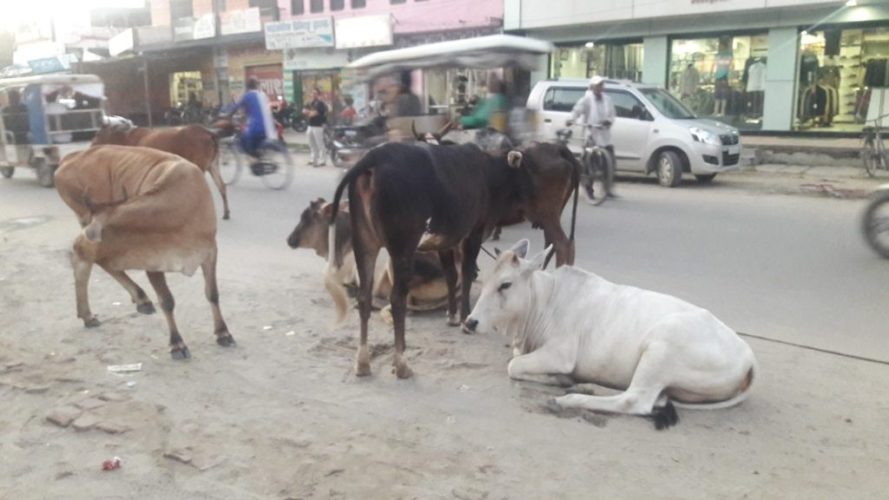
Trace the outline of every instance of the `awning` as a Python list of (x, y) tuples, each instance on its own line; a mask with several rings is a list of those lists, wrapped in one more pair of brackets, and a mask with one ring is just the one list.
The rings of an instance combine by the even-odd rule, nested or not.
[(554, 46), (551, 42), (511, 35), (499, 34), (494, 35), (435, 43), (374, 53), (363, 57), (349, 64), (348, 68), (357, 70), (360, 76), (367, 79), (400, 71), (433, 67), (460, 67), (480, 69), (506, 67), (518, 67), (531, 70), (537, 67), (539, 56), (548, 54), (554, 50)]

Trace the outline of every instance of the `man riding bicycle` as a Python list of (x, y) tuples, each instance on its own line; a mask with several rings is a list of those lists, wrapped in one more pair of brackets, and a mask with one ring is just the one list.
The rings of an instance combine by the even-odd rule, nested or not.
[(276, 131), (272, 117), (268, 98), (259, 88), (259, 80), (251, 76), (246, 83), (247, 91), (237, 104), (234, 111), (243, 108), (247, 119), (247, 125), (240, 137), (241, 146), (245, 153), (255, 158), (259, 158), (259, 149), (263, 142), (269, 139), (275, 139)]
[[(614, 171), (616, 167), (616, 159), (614, 155), (614, 149), (611, 139), (610, 129), (615, 119), (615, 109), (609, 96), (604, 93), (604, 79), (599, 76), (593, 76), (589, 83), (589, 91), (574, 105), (571, 118), (566, 125), (571, 126), (579, 117), (583, 117), (586, 138), (589, 142), (607, 150), (611, 159), (612, 168), (608, 172), (608, 178), (605, 184), (607, 197), (616, 197), (612, 190)], [(592, 184), (584, 186), (588, 196), (593, 199)]]

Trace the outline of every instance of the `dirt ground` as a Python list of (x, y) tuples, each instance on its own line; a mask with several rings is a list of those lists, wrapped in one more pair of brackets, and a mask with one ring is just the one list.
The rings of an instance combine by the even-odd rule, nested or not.
[[(659, 433), (645, 419), (547, 411), (545, 402), (561, 390), (509, 381), (504, 370), (511, 353), (504, 338), (464, 334), (446, 326), (443, 312), (409, 319), (408, 356), (416, 378), (399, 382), (390, 372), (392, 338), (387, 326), (377, 319), (372, 323), (373, 377), (358, 380), (351, 369), (355, 353), (357, 313), (341, 328), (331, 331), (332, 305), (316, 278), (321, 261), (308, 254), (287, 266), (228, 261), (221, 271), (222, 310), (239, 345), (231, 350), (216, 346), (200, 277), (170, 276), (180, 327), (194, 357), (186, 363), (169, 359), (164, 317), (138, 315), (122, 289), (98, 269), (92, 275), (91, 302), (103, 325), (87, 331), (75, 316), (68, 248), (77, 229), (72, 217), (0, 220), (0, 490), (0, 498), (145, 499), (359, 498), (363, 499), (702, 498), (885, 498), (889, 465), (888, 367), (751, 339), (762, 370), (751, 398), (737, 409), (708, 412), (681, 411), (679, 426)], [(108, 365), (142, 363), (141, 372), (110, 374)], [(102, 461), (117, 456), (123, 461), (120, 470), (101, 471)]]

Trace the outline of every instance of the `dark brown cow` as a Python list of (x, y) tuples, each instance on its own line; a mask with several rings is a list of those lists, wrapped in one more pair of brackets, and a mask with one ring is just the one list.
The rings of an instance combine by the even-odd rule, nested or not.
[(229, 219), (230, 215), (226, 187), (220, 173), (218, 160), (219, 148), (217, 134), (199, 125), (188, 125), (171, 128), (153, 129), (133, 126), (126, 120), (119, 120), (106, 125), (97, 133), (92, 142), (93, 145), (110, 144), (148, 147), (179, 155), (197, 166), (204, 172), (209, 172), (221, 195), (224, 209), (223, 219)]
[[(560, 234), (566, 244), (562, 244), (560, 262), (571, 262), (574, 250), (559, 223), (559, 216), (579, 178), (579, 164), (565, 147), (549, 144), (534, 144), (522, 149), (487, 154), (473, 144), (443, 146), (420, 144), (388, 143), (373, 149), (348, 171), (336, 189), (329, 231), (329, 246), (336, 248), (336, 219), (340, 200), (347, 187), (352, 227), (352, 244), (360, 281), (359, 306), (361, 323), (360, 340), (356, 363), (356, 375), (370, 374), (367, 339), (373, 284), (373, 271), (379, 250), (385, 246), (392, 260), (393, 288), (390, 300), (394, 322), (395, 344), (394, 371), (400, 379), (413, 375), (404, 358), (406, 298), (417, 251), (438, 251), (449, 288), (449, 319), (456, 317), (456, 280), (454, 248), (462, 247), (462, 288), (460, 319), (464, 320), (469, 312), (469, 291), (476, 274), (476, 261), (483, 239), (498, 225), (518, 222), (525, 218), (538, 225), (555, 217), (558, 233), (545, 235), (550, 242)], [(336, 278), (335, 252), (330, 253), (325, 285), (338, 304), (346, 292)], [(339, 318), (344, 319), (345, 310), (339, 309)]]
[[(416, 312), (433, 310), (443, 308), (447, 305), (447, 286), (438, 254), (434, 252), (417, 252), (415, 261), (413, 274), (408, 286), (407, 310)], [(288, 245), (292, 248), (313, 249), (317, 255), (327, 260), (329, 255), (328, 228), (333, 206), (322, 198), (318, 198), (302, 211), (299, 222), (287, 239)], [(336, 254), (334, 258), (338, 269), (336, 279), (347, 287), (358, 287), (358, 280), (354, 256), (351, 245), (351, 222), (349, 218), (348, 203), (342, 202), (338, 211), (336, 223)], [(383, 260), (383, 271), (375, 276), (373, 297), (388, 302), (392, 287), (393, 279), (387, 254)], [(336, 305), (338, 309), (347, 309), (348, 302)], [(458, 262), (463, 262), (459, 253), (457, 257)], [(387, 318), (386, 308), (382, 314)]]
[(200, 168), (179, 156), (148, 148), (105, 145), (66, 155), (56, 173), (56, 187), (62, 199), (76, 214), (83, 230), (74, 242), (72, 260), (74, 269), (78, 316), (86, 327), (96, 327), (100, 323), (90, 310), (87, 291), (92, 265), (97, 264), (119, 282), (130, 294), (140, 313), (153, 313), (154, 308), (144, 291), (126, 275), (125, 270), (144, 270), (157, 294), (159, 303), (165, 314), (170, 333), (171, 353), (174, 359), (190, 358), (189, 350), (180, 335), (173, 315), (174, 299), (167, 285), (164, 272), (180, 272), (190, 276), (200, 267), (204, 276), (206, 297), (211, 304), (217, 343), (222, 346), (235, 345), (220, 312), (216, 279), (216, 216), (211, 194)]

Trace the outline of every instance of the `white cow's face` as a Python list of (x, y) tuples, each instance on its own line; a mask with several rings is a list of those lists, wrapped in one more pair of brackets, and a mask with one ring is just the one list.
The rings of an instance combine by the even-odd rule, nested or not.
[(480, 296), (465, 325), (469, 330), (481, 333), (498, 332), (504, 334), (510, 333), (510, 327), (527, 313), (533, 299), (533, 290), (531, 280), (533, 272), (542, 268), (549, 248), (530, 259), (526, 260), (529, 244), (528, 240), (522, 240), (511, 249), (499, 254), (495, 267), (484, 282)]

